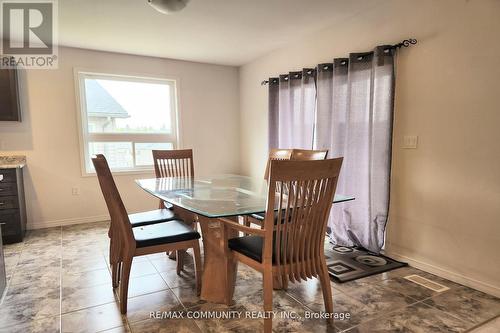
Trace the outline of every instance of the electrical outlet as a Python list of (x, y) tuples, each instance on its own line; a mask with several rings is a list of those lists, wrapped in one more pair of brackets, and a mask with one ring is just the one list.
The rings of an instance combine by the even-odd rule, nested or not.
[(72, 190), (72, 195), (79, 195), (80, 193), (80, 189), (77, 187), (73, 187)]
[(403, 148), (406, 149), (415, 149), (417, 148), (418, 140), (418, 136), (404, 136), (403, 141)]

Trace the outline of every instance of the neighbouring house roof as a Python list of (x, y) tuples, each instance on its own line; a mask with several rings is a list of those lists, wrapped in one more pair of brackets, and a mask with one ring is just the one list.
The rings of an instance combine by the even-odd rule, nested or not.
[(128, 113), (96, 80), (92, 79), (85, 79), (86, 107), (88, 117), (102, 117), (123, 118), (127, 118), (131, 116)]

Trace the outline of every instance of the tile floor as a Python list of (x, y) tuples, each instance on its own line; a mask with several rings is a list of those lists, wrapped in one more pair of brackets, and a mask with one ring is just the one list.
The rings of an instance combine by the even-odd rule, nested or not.
[[(30, 231), (23, 243), (5, 246), (5, 255), (9, 285), (0, 310), (0, 332), (232, 332), (260, 332), (263, 326), (261, 319), (150, 319), (150, 311), (177, 311), (186, 315), (192, 311), (262, 311), (262, 279), (258, 274), (240, 263), (233, 307), (217, 305), (199, 300), (194, 291), (194, 275), (191, 257), (186, 257), (187, 265), (181, 277), (175, 274), (175, 262), (160, 254), (135, 259), (131, 276), (127, 317), (120, 315), (116, 295), (112, 289), (107, 255), (108, 251), (107, 223), (89, 224)], [(315, 279), (301, 284), (291, 284), (287, 292), (279, 291), (274, 293), (274, 310), (281, 314), (292, 314), (293, 318), (278, 318), (273, 321), (273, 327), (276, 332), (462, 332), (486, 333), (500, 332), (500, 299), (443, 279), (410, 267), (406, 267), (382, 274), (342, 284), (332, 283), (335, 312), (340, 316), (350, 314), (350, 318), (335, 319), (335, 328), (326, 325), (324, 320), (306, 319), (306, 315), (324, 310), (321, 288)], [(411, 274), (420, 274), (447, 286), (451, 289), (439, 294), (401, 278)]]

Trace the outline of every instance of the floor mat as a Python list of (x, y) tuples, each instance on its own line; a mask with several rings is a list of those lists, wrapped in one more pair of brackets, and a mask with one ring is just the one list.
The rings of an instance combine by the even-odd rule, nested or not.
[(326, 262), (330, 276), (337, 282), (346, 282), (373, 275), (388, 271), (408, 265), (406, 263), (400, 262), (380, 254), (378, 255), (358, 247), (335, 246), (330, 249), (325, 249)]

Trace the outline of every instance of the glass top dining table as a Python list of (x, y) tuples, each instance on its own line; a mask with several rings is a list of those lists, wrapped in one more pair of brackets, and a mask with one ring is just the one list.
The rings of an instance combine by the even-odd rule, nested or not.
[[(191, 178), (189, 177), (179, 177), (159, 178), (139, 179), (135, 181), (143, 190), (162, 200), (190, 211), (211, 218), (216, 218), (252, 214), (265, 212), (266, 208), (267, 190), (267, 182), (263, 179), (230, 174)], [(356, 199), (354, 197), (336, 194), (334, 199), (334, 203), (338, 203)]]

